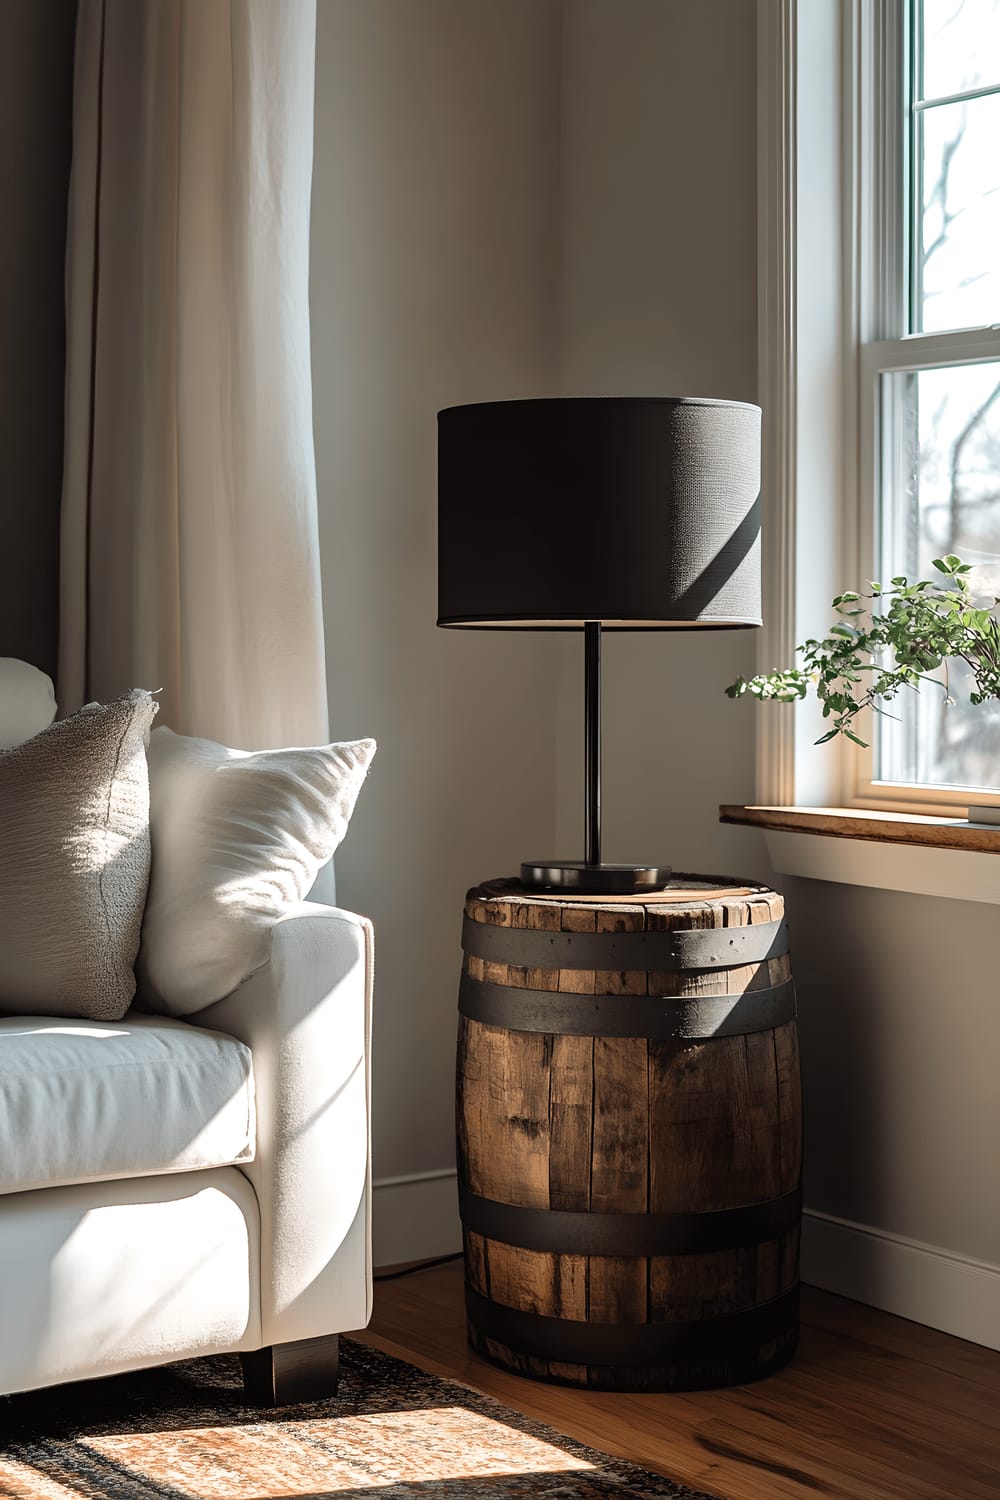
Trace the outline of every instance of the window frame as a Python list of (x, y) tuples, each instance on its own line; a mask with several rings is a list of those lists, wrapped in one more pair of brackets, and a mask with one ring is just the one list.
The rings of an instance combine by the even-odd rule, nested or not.
[[(1000, 325), (927, 333), (910, 333), (916, 322), (914, 299), (919, 290), (911, 261), (912, 239), (911, 217), (919, 198), (912, 125), (906, 128), (918, 40), (911, 17), (920, 0), (845, 0), (844, 139), (854, 136), (857, 148), (844, 158), (844, 224), (855, 245), (848, 296), (853, 312), (847, 332), (856, 388), (855, 543), (856, 579), (881, 577), (880, 550), (888, 521), (879, 503), (882, 419), (880, 389), (883, 375), (1000, 359)], [(875, 744), (842, 755), (846, 806), (949, 815), (972, 804), (1000, 806), (1000, 765), (995, 788), (969, 788), (877, 781), (875, 777)]]
[[(764, 624), (758, 643), (758, 670), (765, 672), (792, 662), (798, 642), (825, 633), (831, 622), (830, 599), (875, 572), (876, 387), (882, 370), (972, 357), (989, 358), (1000, 348), (1000, 329), (889, 337), (908, 327), (904, 267), (906, 242), (901, 200), (885, 186), (910, 168), (902, 132), (891, 126), (903, 110), (903, 0), (757, 0), (758, 154), (758, 314), (759, 398), (763, 408)], [(761, 806), (874, 809), (946, 817), (962, 816), (970, 804), (1000, 803), (1000, 793), (872, 782), (870, 756), (843, 741), (814, 746), (826, 725), (812, 700), (783, 709), (765, 705), (757, 710), (756, 802)]]

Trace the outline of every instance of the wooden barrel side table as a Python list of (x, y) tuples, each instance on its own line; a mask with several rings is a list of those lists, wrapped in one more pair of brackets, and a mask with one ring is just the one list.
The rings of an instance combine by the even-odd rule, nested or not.
[(468, 1335), (473, 1348), (495, 1363), (537, 1379), (600, 1389), (684, 1390), (741, 1383), (769, 1374), (792, 1356), (798, 1338), (798, 1265), (801, 1213), (801, 1100), (794, 995), (781, 895), (759, 885), (680, 875), (664, 893), (626, 898), (549, 895), (500, 879), (471, 890), (465, 906), (457, 1069), (458, 1171), (465, 1252)]

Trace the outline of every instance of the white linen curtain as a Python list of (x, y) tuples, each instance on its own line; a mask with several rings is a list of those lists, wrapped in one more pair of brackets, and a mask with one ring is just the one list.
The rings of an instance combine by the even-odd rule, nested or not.
[(328, 738), (312, 426), (308, 280), (316, 0), (81, 0), (78, 20), (67, 266), (66, 450), (63, 488), (59, 697), (61, 713), (139, 685), (162, 690), (160, 724), (243, 748), (319, 743)]

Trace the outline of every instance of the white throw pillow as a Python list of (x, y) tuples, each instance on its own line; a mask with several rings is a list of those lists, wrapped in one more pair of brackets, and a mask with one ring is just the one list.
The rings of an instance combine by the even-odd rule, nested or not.
[(0, 750), (19, 745), (46, 729), (55, 718), (56, 706), (52, 681), (44, 672), (26, 662), (3, 656), (0, 660)]
[(152, 866), (138, 969), (143, 999), (154, 1008), (175, 1015), (193, 1014), (227, 995), (268, 959), (270, 928), (288, 909), (306, 898), (320, 868), (330, 859), (346, 833), (355, 802), (376, 748), (370, 739), (319, 747), (245, 752), (159, 728), (150, 736), (149, 757)]
[(91, 704), (15, 747), (0, 751), (0, 1009), (10, 1014), (50, 1014), (116, 1021), (124, 1016), (135, 991), (134, 969), (149, 868), (149, 801), (145, 740), (157, 706), (149, 693), (137, 690), (106, 705)]

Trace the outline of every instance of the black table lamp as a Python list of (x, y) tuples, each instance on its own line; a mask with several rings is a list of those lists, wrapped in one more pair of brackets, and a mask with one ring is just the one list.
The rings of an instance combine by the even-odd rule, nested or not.
[(439, 627), (585, 631), (586, 804), (584, 861), (533, 861), (521, 865), (525, 885), (581, 892), (640, 892), (661, 889), (669, 882), (669, 867), (609, 864), (601, 863), (601, 752), (600, 647), (602, 630), (720, 629), (760, 626), (760, 409), (752, 404), (691, 398), (555, 398), (462, 405), (439, 412)]

